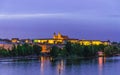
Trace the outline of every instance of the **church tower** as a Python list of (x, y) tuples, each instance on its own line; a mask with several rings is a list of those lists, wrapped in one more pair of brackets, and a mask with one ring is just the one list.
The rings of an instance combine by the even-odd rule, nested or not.
[(54, 31), (53, 38), (54, 39), (58, 38), (57, 37), (56, 33)]
[(62, 36), (60, 32), (58, 34), (58, 39), (62, 39)]

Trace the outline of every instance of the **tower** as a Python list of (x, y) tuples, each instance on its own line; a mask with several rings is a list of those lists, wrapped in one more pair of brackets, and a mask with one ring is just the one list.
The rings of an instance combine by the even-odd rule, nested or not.
[(56, 39), (56, 33), (54, 31), (53, 38), (54, 39)]
[(59, 31), (58, 35), (58, 39), (61, 39), (62, 37), (61, 33)]

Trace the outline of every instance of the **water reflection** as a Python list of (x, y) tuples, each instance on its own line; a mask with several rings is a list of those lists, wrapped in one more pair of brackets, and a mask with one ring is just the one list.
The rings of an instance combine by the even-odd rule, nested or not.
[(41, 75), (44, 75), (44, 58), (42, 56), (41, 59), (40, 58), (41, 62), (40, 66), (42, 67), (40, 67), (41, 69)]
[(59, 61), (57, 65), (58, 75), (62, 75), (62, 72), (64, 68), (64, 61), (62, 60), (60, 60), (60, 63)]
[[(40, 74), (42, 75), (46, 75), (47, 71), (51, 70), (49, 71), (53, 70), (51, 69), (56, 70), (51, 73), (56, 73), (52, 75), (62, 75), (64, 68), (64, 60), (63, 59), (55, 60), (53, 58), (49, 57), (40, 57)], [(51, 68), (50, 66), (51, 64)], [(49, 73), (48, 72), (48, 74), (49, 74)], [(51, 74), (50, 73), (50, 75), (51, 75)]]
[(10, 61), (15, 59), (8, 60), (10, 59), (7, 60), (7, 58), (5, 61), (1, 61), (0, 64), (0, 75), (120, 75), (120, 57), (108, 57), (104, 58), (102, 57), (90, 59), (53, 59), (49, 57), (40, 57), (38, 61), (38, 59), (34, 60), (30, 60), (24, 61), (23, 59), (18, 61)]
[(44, 74), (46, 68), (45, 64), (46, 66), (48, 62), (49, 63), (50, 58), (48, 57), (40, 57), (39, 61), (40, 59), (40, 69), (41, 75), (45, 75)]
[[(40, 71), (39, 69), (40, 75), (75, 75), (73, 74), (77, 75), (81, 74), (79, 75), (90, 75), (88, 74), (97, 75), (107, 75), (104, 73), (110, 72), (108, 71), (114, 69), (109, 67), (113, 66), (111, 67), (114, 67), (114, 65), (117, 65), (115, 64), (120, 63), (120, 56), (119, 58), (113, 57), (115, 58), (110, 57), (112, 58), (98, 57), (100, 58), (86, 59), (55, 59), (48, 57), (40, 57)], [(111, 75), (110, 73), (109, 75)]]
[(99, 71), (99, 75), (104, 75), (102, 74), (103, 72), (103, 66), (106, 61), (106, 58), (104, 57), (99, 57), (98, 59)]

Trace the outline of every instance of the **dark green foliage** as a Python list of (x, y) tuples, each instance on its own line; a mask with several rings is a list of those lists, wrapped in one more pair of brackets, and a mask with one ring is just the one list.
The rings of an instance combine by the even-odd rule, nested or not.
[(3, 57), (9, 56), (9, 51), (5, 49), (1, 48), (0, 49), (0, 56)]
[(61, 52), (60, 48), (56, 47), (58, 46), (53, 46), (50, 51), (50, 56), (55, 57), (59, 56), (60, 54), (60, 50)]
[(42, 48), (40, 47), (42, 46), (34, 45), (33, 46), (29, 44), (24, 43), (26, 44), (23, 44), (13, 45), (12, 50), (7, 49), (9, 50), (7, 50), (3, 48), (0, 48), (0, 55), (1, 57), (10, 56), (22, 56), (35, 55), (35, 54), (38, 55), (40, 54)]
[(106, 56), (112, 56), (118, 54), (120, 54), (120, 48), (116, 46), (107, 46), (106, 48), (105, 46), (104, 52)]
[(90, 50), (89, 46), (85, 46), (84, 48), (83, 55), (85, 57), (89, 57), (90, 56), (90, 52), (89, 48)]
[[(88, 45), (88, 46), (77, 44), (79, 43), (76, 43), (74, 44), (69, 42), (65, 45), (65, 49), (63, 49), (67, 51), (66, 52), (68, 55), (69, 56), (73, 56), (86, 57), (96, 56), (96, 55), (98, 51), (103, 49), (103, 46), (102, 45), (96, 46), (98, 45)], [(70, 45), (70, 46), (69, 47), (69, 45)], [(67, 49), (68, 49), (69, 50), (67, 50)]]
[(77, 44), (79, 43), (72, 44), (74, 43), (67, 42), (64, 48), (62, 49), (57, 48), (59, 47), (52, 47), (51, 53), (50, 51), (51, 56), (57, 57), (58, 56), (63, 56), (61, 57), (66, 56), (70, 56), (85, 57), (93, 57), (97, 56), (98, 51), (102, 51), (106, 56), (111, 56), (112, 55), (119, 54), (120, 52), (120, 47), (119, 46), (109, 45), (108, 46), (102, 45), (86, 45), (88, 46)]
[(31, 46), (28, 44), (22, 44), (24, 45), (19, 44), (15, 46), (15, 44), (13, 47), (11, 51), (10, 50), (10, 55), (13, 56), (23, 56), (32, 55), (33, 54), (33, 50), (32, 46)]
[(72, 47), (72, 52), (73, 54), (71, 55), (82, 56), (83, 56), (82, 51), (83, 53), (83, 48), (84, 47), (80, 46), (80, 44), (73, 44)]
[(67, 53), (66, 55), (68, 56), (72, 54), (72, 48), (73, 50), (72, 45), (70, 42), (67, 42), (65, 45), (65, 49)]
[(18, 56), (18, 51), (16, 46), (14, 44), (13, 47), (11, 51), (9, 51), (10, 55), (13, 56)]
[(38, 45), (33, 45), (33, 49), (35, 54), (38, 55), (40, 55), (42, 49), (43, 48)]
[[(60, 57), (58, 56), (63, 57), (71, 57), (75, 56), (80, 57), (93, 57), (97, 56), (97, 52), (100, 51), (102, 51), (103, 52), (105, 56), (109, 56), (118, 55), (120, 54), (120, 46), (119, 44), (104, 46), (106, 45), (86, 45), (88, 46), (77, 44), (79, 43), (73, 43), (67, 42), (63, 48), (58, 47), (57, 45), (52, 47), (50, 51), (50, 56), (55, 57)], [(7, 49), (9, 50), (7, 50), (2, 48), (0, 48), (0, 57), (13, 56), (21, 56), (36, 55), (40, 55), (42, 49), (41, 46), (34, 44), (36, 45), (24, 44), (20, 44), (16, 45), (13, 45), (12, 50)]]
[(13, 56), (22, 56), (35, 55), (33, 54), (39, 55), (41, 51), (41, 47), (37, 45), (32, 45), (34, 46), (24, 43), (26, 44), (19, 44), (15, 46), (15, 44), (13, 47), (11, 51), (9, 51), (10, 55)]

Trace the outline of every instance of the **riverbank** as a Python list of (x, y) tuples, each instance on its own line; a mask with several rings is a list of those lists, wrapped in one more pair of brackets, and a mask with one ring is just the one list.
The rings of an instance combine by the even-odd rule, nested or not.
[(37, 60), (41, 60), (41, 57), (49, 58), (51, 61), (63, 59), (67, 60), (65, 59), (89, 59), (98, 58), (96, 57), (79, 57), (75, 56), (63, 57), (58, 57), (44, 56), (18, 56), (16, 57), (0, 57), (0, 62), (11, 62), (22, 61), (26, 61)]
[(102, 57), (104, 58), (109, 57), (119, 57), (120, 55), (120, 54), (116, 54), (116, 55), (104, 56), (96, 56), (84, 57), (74, 56), (62, 57), (61, 56), (57, 57), (53, 57), (52, 60), (67, 59), (92, 59)]
[(25, 60), (23, 61), (34, 60), (38, 60), (40, 56), (20, 56), (16, 57), (0, 57), (0, 62), (7, 62), (20, 61)]
[[(50, 58), (51, 61), (63, 59), (67, 60), (65, 59), (90, 59), (99, 58), (99, 57), (99, 56), (84, 57), (74, 56), (68, 56), (64, 57), (60, 56), (56, 57), (47, 56), (43, 56), (39, 55), (41, 56), (32, 55), (30, 56), (23, 56), (9, 57), (0, 57), (0, 62), (10, 62), (21, 61), (25, 61), (36, 60), (40, 60), (42, 56), (43, 57), (47, 57)], [(100, 57), (101, 57), (105, 58), (103, 57), (113, 57), (117, 56), (115, 57), (120, 56), (120, 54), (116, 54), (118, 55), (106, 56), (100, 56)]]

